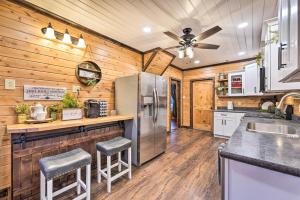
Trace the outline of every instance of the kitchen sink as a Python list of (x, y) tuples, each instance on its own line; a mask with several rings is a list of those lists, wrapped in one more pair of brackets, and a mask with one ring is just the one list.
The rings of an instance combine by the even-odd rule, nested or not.
[(295, 138), (299, 138), (299, 136), (297, 133), (295, 128), (290, 126), (284, 125), (264, 123), (259, 123), (249, 122), (247, 125), (247, 131), (260, 133), (275, 134), (283, 135), (288, 137)]

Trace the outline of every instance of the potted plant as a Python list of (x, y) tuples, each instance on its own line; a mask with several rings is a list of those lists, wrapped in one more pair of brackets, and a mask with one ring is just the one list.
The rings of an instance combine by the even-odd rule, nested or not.
[(218, 86), (217, 88), (216, 86), (216, 91), (217, 95), (223, 96), (221, 95), (226, 95), (224, 89), (225, 89), (224, 86)]
[(56, 104), (49, 106), (50, 119), (51, 117), (53, 120), (57, 120), (58, 117), (57, 116), (61, 109), (61, 105), (59, 104)]
[(15, 109), (15, 110), (17, 114), (17, 121), (20, 125), (21, 124), (25, 122), (27, 118), (27, 114), (29, 113), (30, 109), (29, 105), (25, 104), (20, 104), (16, 106)]
[(83, 115), (82, 112), (82, 107), (80, 103), (76, 97), (72, 94), (70, 93), (66, 93), (63, 98), (62, 103), (62, 120), (66, 120), (81, 119)]
[(89, 86), (93, 87), (98, 83), (97, 79), (93, 78), (89, 79), (86, 81), (87, 86)]

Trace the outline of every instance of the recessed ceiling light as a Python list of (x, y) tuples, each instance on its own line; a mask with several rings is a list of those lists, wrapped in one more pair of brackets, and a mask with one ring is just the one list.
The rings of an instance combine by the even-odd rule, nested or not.
[(152, 32), (151, 31), (151, 27), (147, 26), (146, 26), (143, 28), (143, 32), (148, 33)]
[(242, 22), (244, 23), (240, 23), (238, 26), (239, 29), (242, 29), (247, 27), (248, 25), (248, 23), (246, 22)]
[(195, 59), (194, 64), (199, 64), (200, 62), (200, 60), (196, 60)]
[(240, 56), (242, 56), (246, 54), (244, 51), (242, 51), (237, 54)]

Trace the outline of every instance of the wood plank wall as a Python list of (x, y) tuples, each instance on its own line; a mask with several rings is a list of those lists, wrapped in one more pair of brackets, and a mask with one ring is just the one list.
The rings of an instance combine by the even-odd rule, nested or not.
[(150, 56), (150, 59), (147, 58), (148, 56), (146, 53), (146, 60), (148, 59), (149, 64), (145, 66), (145, 72), (151, 73), (159, 75), (162, 75), (173, 60), (175, 56), (170, 54), (165, 51), (159, 50), (153, 50), (155, 51), (152, 55), (154, 54), (154, 57)]
[[(46, 86), (51, 86), (66, 87), (70, 92), (73, 85), (80, 85), (75, 76), (75, 69), (76, 65), (85, 60), (91, 60), (97, 63), (101, 68), (103, 74), (101, 82), (94, 87), (86, 87), (81, 84), (81, 91), (78, 98), (82, 101), (92, 98), (108, 100), (108, 109), (114, 109), (114, 82), (115, 78), (140, 72), (142, 69), (142, 55), (138, 53), (104, 39), (80, 30), (21, 6), (4, 0), (0, 0), (0, 111), (0, 189), (5, 188), (10, 186), (10, 154), (11, 148), (9, 138), (6, 133), (5, 124), (12, 124), (16, 122), (16, 116), (14, 110), (15, 105), (23, 102), (23, 84)], [(74, 36), (78, 36), (82, 33), (89, 48), (81, 49), (63, 44), (63, 43), (46, 39), (41, 32), (41, 28), (46, 26), (50, 21), (54, 28), (62, 33), (67, 27), (70, 34)], [(14, 79), (16, 82), (16, 90), (4, 90), (4, 79)], [(55, 102), (47, 101), (42, 104), (51, 104)], [(25, 103), (34, 104), (32, 100)]]
[[(5, 0), (0, 1), (0, 110), (0, 189), (5, 188), (10, 186), (10, 171), (11, 165), (10, 140), (6, 132), (6, 124), (12, 124), (16, 122), (16, 116), (14, 110), (15, 105), (23, 102), (23, 85), (26, 84), (44, 86), (49, 86), (66, 87), (70, 92), (73, 85), (81, 85), (81, 90), (79, 96), (80, 101), (92, 98), (108, 100), (108, 109), (114, 109), (114, 80), (118, 77), (129, 75), (142, 71), (142, 54), (136, 52), (107, 40), (85, 32), (49, 17)], [(94, 87), (85, 87), (78, 82), (75, 76), (75, 69), (76, 65), (85, 60), (91, 60), (97, 63), (101, 68), (103, 74), (101, 82)], [(85, 50), (69, 46), (59, 42), (46, 39), (41, 32), (41, 28), (46, 26), (50, 21), (55, 29), (63, 33), (67, 27), (71, 36), (78, 36), (82, 33), (88, 46)], [(182, 79), (182, 72), (176, 68), (169, 67), (163, 75), (167, 78), (171, 77)], [(4, 79), (14, 79), (16, 82), (16, 90), (4, 90)], [(48, 101), (41, 103), (50, 105), (57, 102)], [(34, 104), (32, 100), (25, 103)]]
[[(190, 81), (193, 79), (198, 79), (211, 77), (215, 77), (216, 84), (215, 84), (217, 87), (218, 74), (223, 72), (227, 74), (229, 72), (242, 70), (245, 65), (251, 63), (251, 61), (247, 62), (228, 64), (218, 66), (202, 68), (203, 69), (198, 69), (186, 71), (183, 72), (183, 106), (182, 104), (183, 112), (183, 126), (190, 126)], [(261, 97), (246, 97), (224, 98), (218, 98), (216, 95), (215, 102), (215, 107), (222, 106), (227, 106), (227, 101), (233, 101), (235, 107), (258, 107)]]

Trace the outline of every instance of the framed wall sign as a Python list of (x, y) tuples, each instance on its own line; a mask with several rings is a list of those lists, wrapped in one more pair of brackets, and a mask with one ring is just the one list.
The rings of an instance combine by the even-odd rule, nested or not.
[(24, 85), (24, 100), (62, 100), (63, 97), (67, 89), (63, 87), (54, 87), (42, 86), (38, 86)]
[(76, 76), (79, 82), (80, 82), (85, 85), (92, 86), (96, 85), (101, 80), (102, 76), (101, 70), (99, 66), (94, 62), (90, 61), (84, 61), (77, 66), (76, 71)]

